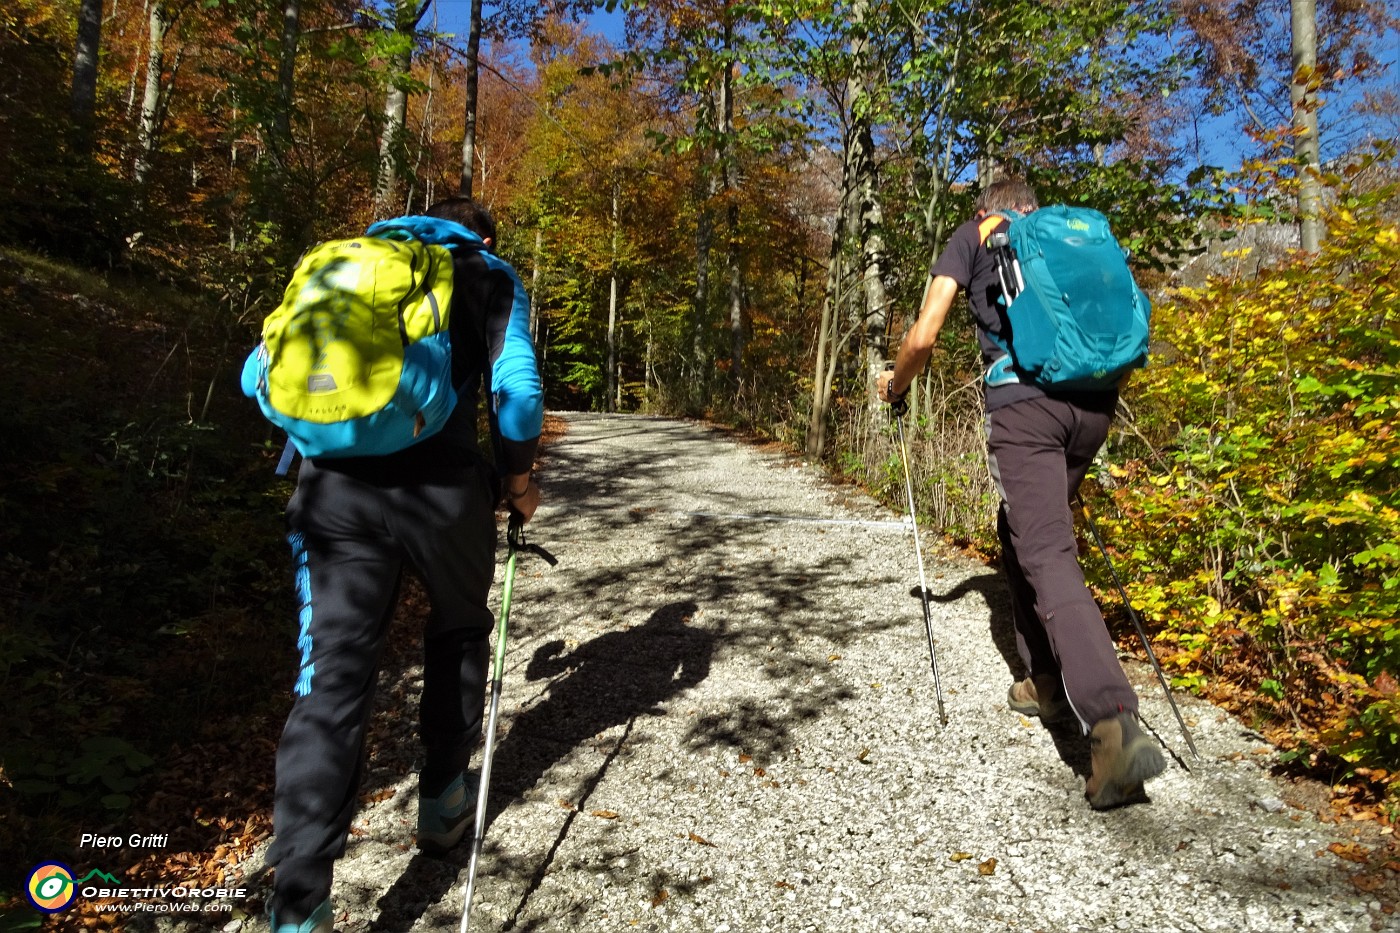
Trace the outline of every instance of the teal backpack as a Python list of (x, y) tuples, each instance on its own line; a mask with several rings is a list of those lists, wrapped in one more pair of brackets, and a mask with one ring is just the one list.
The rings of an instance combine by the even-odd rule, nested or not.
[(995, 223), (983, 223), (981, 236), (997, 263), (1007, 304), (1005, 311), (1006, 331), (991, 338), (1006, 352), (987, 369), (986, 382), (989, 386), (1028, 382), (1050, 390), (1100, 390), (1113, 388), (1129, 370), (1145, 366), (1148, 354), (1150, 303), (1133, 279), (1124, 251), (1114, 237), (1104, 214), (1082, 207), (1057, 206), (1042, 208), (1023, 216), (1011, 211), (988, 217), (1009, 219), (1009, 229), (993, 234)]

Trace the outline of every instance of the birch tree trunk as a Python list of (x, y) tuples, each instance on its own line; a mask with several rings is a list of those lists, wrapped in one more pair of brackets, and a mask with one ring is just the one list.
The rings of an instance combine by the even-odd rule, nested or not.
[(607, 411), (614, 412), (618, 411), (620, 395), (620, 381), (618, 377), (618, 341), (617, 336), (618, 316), (619, 280), (618, 270), (620, 225), (618, 180), (614, 179), (612, 186), (611, 217), (611, 249), (609, 303), (607, 333)]
[(833, 239), (826, 286), (818, 330), (817, 349), (813, 373), (813, 391), (805, 447), (806, 455), (814, 462), (823, 455), (830, 402), (831, 374), (835, 368), (828, 365), (828, 357), (833, 351), (837, 299), (841, 270), (840, 255), (841, 225), (838, 221), (836, 234)]
[(398, 185), (399, 151), (402, 145), (405, 131), (408, 97), (402, 82), (411, 72), (414, 35), (418, 22), (427, 9), (426, 5), (419, 9), (417, 0), (395, 0), (394, 28), (398, 42), (388, 64), (388, 87), (386, 91), (383, 129), (380, 142), (374, 201), (375, 219), (383, 219), (396, 213), (395, 194)]
[(538, 347), (539, 327), (539, 292), (541, 280), (541, 268), (543, 260), (543, 227), (536, 227), (531, 276), (530, 299), (531, 314), (530, 319), (530, 331), (532, 339)]
[(1305, 252), (1318, 252), (1322, 238), (1320, 182), (1315, 173), (1320, 167), (1320, 150), (1318, 127), (1317, 21), (1316, 0), (1291, 0), (1292, 61), (1293, 75), (1290, 90), (1294, 134), (1294, 153), (1298, 166), (1300, 184), (1298, 202), (1301, 247)]
[(137, 136), (137, 150), (133, 165), (133, 181), (138, 189), (144, 185), (157, 143), (161, 110), (162, 80), (164, 69), (164, 43), (170, 24), (164, 4), (157, 0), (150, 8), (148, 22), (149, 42), (144, 90)]

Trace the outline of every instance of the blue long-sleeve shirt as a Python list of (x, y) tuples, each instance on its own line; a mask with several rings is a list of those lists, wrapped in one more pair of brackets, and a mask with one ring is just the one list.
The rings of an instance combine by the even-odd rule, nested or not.
[(383, 221), (368, 228), (368, 236), (411, 237), (446, 247), (453, 254), (453, 294), (448, 322), (453, 352), (453, 380), (459, 396), (455, 411), (439, 433), (391, 457), (414, 461), (462, 450), (477, 451), (476, 416), (483, 385), (489, 387), (489, 417), (498, 473), (528, 473), (533, 463), (543, 420), (543, 393), (529, 327), (529, 302), (524, 287), (512, 266), (491, 252), (476, 233), (452, 221), (423, 216), (409, 216)]

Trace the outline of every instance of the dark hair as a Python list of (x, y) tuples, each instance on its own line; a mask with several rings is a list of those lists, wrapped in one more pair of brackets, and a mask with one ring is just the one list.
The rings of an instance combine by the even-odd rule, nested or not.
[(1033, 188), (1022, 179), (1008, 178), (993, 183), (980, 193), (976, 201), (977, 210), (984, 213), (1008, 210), (1033, 210), (1039, 207), (1037, 195)]
[(487, 209), (474, 199), (460, 196), (454, 196), (436, 202), (425, 210), (426, 216), (453, 221), (473, 231), (484, 239), (496, 240), (496, 225)]

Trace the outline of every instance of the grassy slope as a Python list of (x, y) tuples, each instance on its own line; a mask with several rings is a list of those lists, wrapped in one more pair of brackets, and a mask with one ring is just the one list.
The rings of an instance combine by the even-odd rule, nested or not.
[[(280, 510), (290, 485), (273, 477), (266, 427), (235, 384), (249, 330), (193, 297), (141, 284), (105, 280), (26, 254), (0, 250), (0, 328), (7, 350), (0, 385), (0, 703), (0, 906), (20, 894), (15, 885), (41, 859), (91, 863), (94, 851), (78, 851), (79, 833), (171, 833), (169, 852), (209, 852), (246, 829), (248, 814), (267, 803), (272, 767), (271, 748), (293, 673)], [(103, 867), (117, 873), (134, 866), (135, 852), (112, 853)]]

